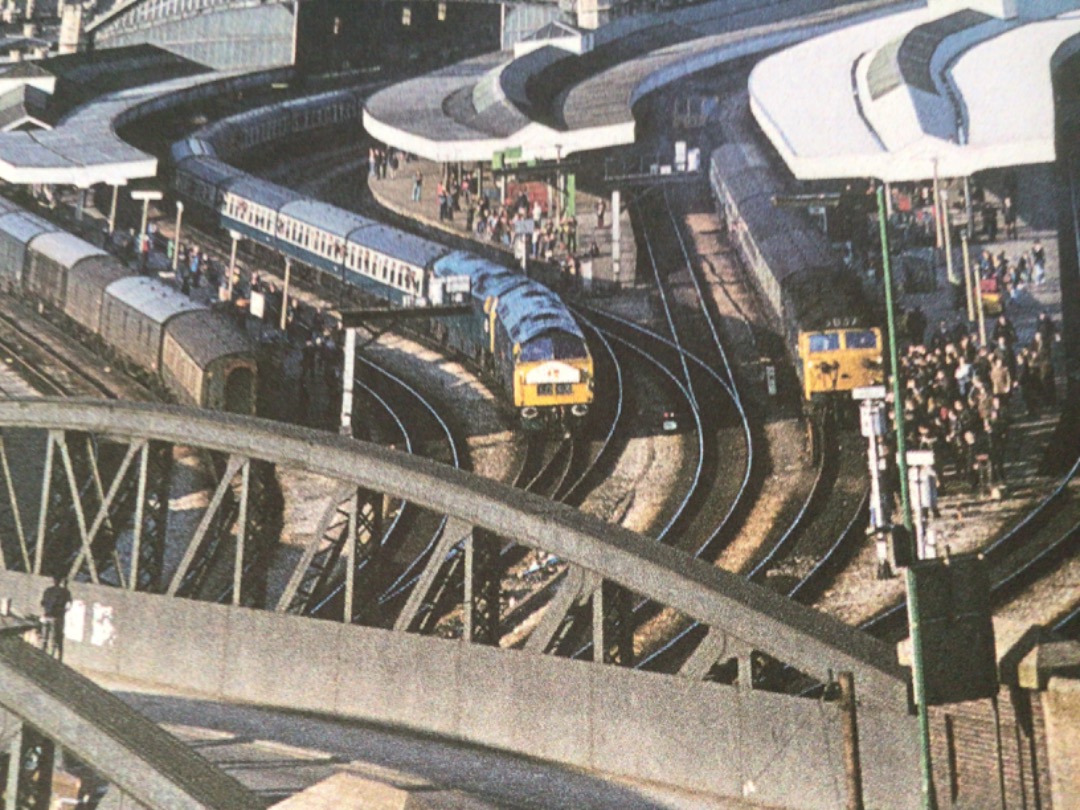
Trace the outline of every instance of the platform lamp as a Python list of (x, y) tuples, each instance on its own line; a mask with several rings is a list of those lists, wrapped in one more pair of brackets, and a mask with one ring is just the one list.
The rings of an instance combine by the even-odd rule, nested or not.
[(172, 270), (175, 274), (177, 270), (180, 251), (180, 247), (182, 219), (184, 210), (184, 203), (181, 201), (176, 201), (176, 216), (174, 242), (172, 261)]
[[(904, 413), (896, 331), (887, 218), (885, 214), (884, 185), (877, 186), (877, 202), (883, 266), (883, 276), (894, 403), (897, 443), (897, 457), (904, 525), (909, 542), (915, 544), (909, 489), (904, 428)], [(913, 675), (919, 722), (922, 810), (938, 810), (933, 780), (928, 709), (925, 687), (925, 673), (922, 652), (920, 619), (917, 601), (910, 601), (915, 596), (911, 566), (906, 571), (906, 582), (909, 601), (910, 629), (912, 646)], [(917, 549), (911, 548), (910, 560), (918, 559)]]

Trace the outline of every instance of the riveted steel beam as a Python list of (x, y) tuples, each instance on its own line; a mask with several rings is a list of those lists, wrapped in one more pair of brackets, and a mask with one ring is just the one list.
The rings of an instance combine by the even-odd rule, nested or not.
[(229, 458), (224, 472), (219, 481), (212, 497), (198, 525), (172, 578), (166, 593), (171, 596), (176, 595), (196, 558), (225, 498), (231, 487), (233, 479), (242, 467), (246, 467), (250, 459), (234, 455)]
[[(605, 580), (743, 640), (747, 647), (823, 681), (831, 671), (852, 671), (876, 701), (908, 706), (908, 678), (889, 647), (844, 624), (728, 573), (573, 509), (438, 464), (351, 439), (302, 428), (227, 415), (132, 403), (97, 403), (41, 399), (29, 404), (17, 401), (0, 402), (0, 428), (7, 426), (117, 434), (190, 444), (194, 435), (202, 448), (240, 458), (254, 457), (377, 491), (451, 517), (447, 534), (436, 550), (422, 577), (433, 579), (461, 534), (450, 530), (454, 526), (475, 526), (535, 549), (545, 549), (561, 559), (595, 572)], [(418, 588), (396, 627), (407, 629), (428, 598), (428, 588)], [(605, 641), (612, 638), (611, 628), (604, 628)], [(599, 604), (611, 599), (601, 591)]]
[(463, 641), (494, 646), (499, 644), (500, 589), (502, 569), (499, 563), (502, 543), (499, 538), (481, 529), (475, 529), (465, 545), (464, 578), (464, 616)]

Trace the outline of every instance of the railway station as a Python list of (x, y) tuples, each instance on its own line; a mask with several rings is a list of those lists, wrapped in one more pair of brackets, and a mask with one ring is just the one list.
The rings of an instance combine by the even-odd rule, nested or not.
[(470, 807), (713, 808), (1073, 808), (1076, 804), (1080, 578), (1075, 557), (1077, 216), (1076, 118), (1080, 5), (1063, 0), (713, 2), (664, 9), (626, 3), (554, 5), (137, 0), (91, 10), (64, 4), (11, 11), (57, 35), (59, 55), (0, 68), (1, 135), (0, 482), (0, 795), (8, 808)]

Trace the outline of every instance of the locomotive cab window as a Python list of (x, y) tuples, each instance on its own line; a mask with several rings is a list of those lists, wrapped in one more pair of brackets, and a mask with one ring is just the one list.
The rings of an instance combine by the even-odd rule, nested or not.
[(816, 333), (809, 336), (808, 344), (809, 352), (814, 353), (830, 352), (839, 350), (840, 346), (840, 336), (836, 333)]
[(877, 348), (877, 341), (876, 336), (872, 331), (866, 330), (861, 330), (857, 331), (850, 331), (845, 334), (846, 349), (873, 349)]

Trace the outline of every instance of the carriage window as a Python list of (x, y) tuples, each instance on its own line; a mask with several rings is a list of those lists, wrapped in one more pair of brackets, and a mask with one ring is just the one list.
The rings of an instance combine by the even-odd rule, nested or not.
[(838, 350), (840, 346), (839, 334), (835, 333), (818, 333), (809, 335), (809, 353), (829, 352)]
[(550, 383), (541, 383), (536, 386), (536, 392), (538, 396), (551, 396), (554, 392), (554, 386)]
[(556, 394), (563, 395), (569, 395), (573, 393), (573, 385), (570, 383), (557, 383), (555, 387), (556, 389)]
[(848, 331), (845, 338), (846, 348), (851, 349), (872, 349), (877, 348), (877, 341), (876, 336), (872, 331), (867, 330), (863, 331)]

